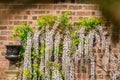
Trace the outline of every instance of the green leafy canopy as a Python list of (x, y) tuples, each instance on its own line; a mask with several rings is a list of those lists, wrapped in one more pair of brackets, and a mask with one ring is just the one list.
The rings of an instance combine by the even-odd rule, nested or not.
[(25, 23), (21, 23), (21, 25), (19, 26), (15, 26), (13, 32), (12, 36), (13, 38), (17, 38), (23, 40), (25, 42), (26, 42), (28, 33), (30, 32), (34, 32), (33, 31), (32, 27), (29, 27), (31, 26)]
[(58, 18), (52, 15), (43, 15), (37, 20), (38, 28), (41, 29), (43, 27), (49, 26), (49, 29), (51, 29), (57, 19)]
[(88, 31), (92, 29), (94, 29), (103, 21), (99, 18), (93, 17), (89, 18), (83, 18), (79, 20), (78, 25), (77, 27), (82, 28), (80, 27), (84, 27), (86, 31)]

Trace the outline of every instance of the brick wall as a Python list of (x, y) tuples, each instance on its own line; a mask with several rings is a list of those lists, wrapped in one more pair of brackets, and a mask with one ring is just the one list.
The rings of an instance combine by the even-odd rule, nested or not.
[(66, 3), (62, 4), (58, 3), (60, 4), (34, 4), (26, 7), (25, 5), (19, 4), (0, 4), (0, 80), (5, 80), (6, 74), (3, 72), (8, 69), (9, 65), (9, 61), (5, 59), (6, 48), (5, 45), (14, 44), (19, 44), (19, 42), (20, 41), (11, 39), (12, 29), (13, 31), (14, 26), (16, 26), (20, 24), (22, 22), (26, 22), (30, 24), (31, 26), (35, 27), (36, 25), (36, 19), (42, 14), (49, 14), (56, 15), (56, 16), (63, 13), (68, 10), (68, 9), (72, 11), (72, 14), (69, 16), (71, 17), (73, 21), (77, 21), (79, 18), (84, 17), (88, 17), (95, 16), (100, 17), (101, 15), (99, 11), (97, 6), (92, 4), (74, 4)]

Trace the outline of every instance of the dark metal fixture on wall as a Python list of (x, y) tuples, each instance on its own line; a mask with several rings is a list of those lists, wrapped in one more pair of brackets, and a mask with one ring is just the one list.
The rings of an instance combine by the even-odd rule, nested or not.
[(17, 69), (19, 66), (20, 55), (19, 52), (20, 54), (21, 45), (6, 45), (6, 56), (5, 54), (6, 59), (8, 59), (10, 63), (9, 68), (10, 69)]
[(21, 45), (6, 45), (6, 50), (7, 48), (6, 52), (6, 56), (5, 54), (6, 59), (7, 59), (14, 62), (18, 61), (20, 57), (19, 53), (20, 51)]

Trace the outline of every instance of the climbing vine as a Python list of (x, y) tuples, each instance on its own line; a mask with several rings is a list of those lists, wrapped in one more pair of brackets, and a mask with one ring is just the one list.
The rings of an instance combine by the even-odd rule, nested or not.
[[(24, 57), (23, 64), (23, 75), (21, 79), (22, 80), (73, 80), (75, 79), (74, 75), (75, 71), (75, 64), (80, 64), (79, 67), (80, 68), (79, 71), (82, 72), (87, 73), (88, 70), (91, 80), (96, 80), (95, 75), (95, 70), (96, 62), (95, 64), (96, 59), (93, 48), (96, 46), (97, 42), (98, 42), (100, 46), (104, 47), (103, 45), (105, 45), (105, 50), (106, 50), (105, 55), (107, 59), (105, 63), (105, 68), (109, 66), (109, 62), (108, 62), (110, 58), (107, 58), (107, 56), (111, 56), (108, 54), (109, 50), (108, 46), (106, 46), (109, 43), (104, 44), (102, 41), (102, 40), (106, 40), (108, 39), (104, 38), (107, 36), (103, 35), (100, 24), (102, 23), (101, 19), (93, 17), (89, 18), (83, 18), (78, 21), (74, 27), (71, 23), (71, 18), (70, 20), (69, 16), (71, 13), (72, 12), (68, 11), (65, 13), (60, 15), (59, 17), (51, 15), (41, 15), (38, 20), (37, 18), (37, 23), (38, 29), (34, 31), (30, 26), (26, 24), (22, 24), (21, 27), (17, 27), (15, 28), (13, 33), (13, 37), (22, 39), (25, 43), (24, 51), (23, 52), (24, 54), (23, 59)], [(119, 74), (115, 73), (117, 74), (113, 76), (117, 76)], [(100, 37), (100, 36), (105, 36), (105, 37)]]

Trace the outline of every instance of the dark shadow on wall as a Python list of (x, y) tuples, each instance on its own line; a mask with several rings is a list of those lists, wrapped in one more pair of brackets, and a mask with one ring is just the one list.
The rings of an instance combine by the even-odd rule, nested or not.
[(111, 29), (112, 37), (112, 41), (114, 44), (118, 44), (119, 41), (120, 43), (120, 0), (97, 0), (98, 1), (95, 0), (93, 1), (97, 1), (96, 2), (99, 6), (100, 10), (105, 18), (110, 21), (111, 21), (113, 25)]

